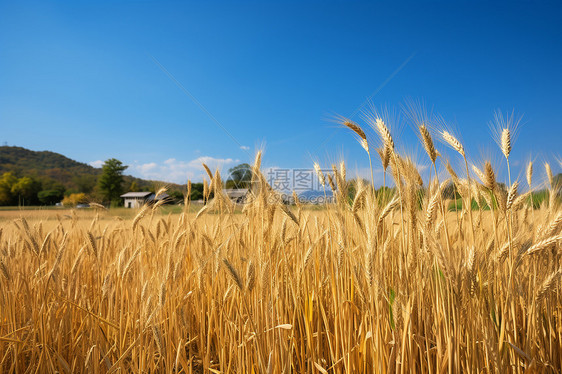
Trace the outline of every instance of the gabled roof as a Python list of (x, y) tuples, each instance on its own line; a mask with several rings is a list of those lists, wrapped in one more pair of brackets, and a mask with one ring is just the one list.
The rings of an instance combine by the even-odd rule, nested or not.
[(245, 196), (248, 192), (248, 189), (224, 189), (223, 191), (228, 197), (232, 198), (241, 197)]
[(158, 196), (159, 197), (153, 196), (152, 196), (148, 199), (153, 200), (158, 200), (156, 201), (162, 200), (166, 200), (170, 198), (169, 194), (163, 193)]
[(120, 196), (120, 197), (125, 198), (143, 198), (147, 197), (153, 193), (151, 192), (129, 192)]

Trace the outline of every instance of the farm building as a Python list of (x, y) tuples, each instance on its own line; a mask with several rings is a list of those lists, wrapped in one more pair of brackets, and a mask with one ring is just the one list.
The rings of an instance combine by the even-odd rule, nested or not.
[(129, 208), (137, 208), (141, 207), (145, 203), (152, 203), (157, 201), (169, 199), (169, 195), (165, 194), (159, 195), (157, 199), (154, 193), (150, 192), (129, 192), (120, 196), (124, 199), (124, 207)]
[(153, 193), (149, 192), (129, 192), (122, 195), (121, 196), (124, 200), (124, 206), (127, 208), (138, 208), (143, 205), (150, 195), (154, 195)]
[(224, 189), (223, 191), (225, 194), (232, 202), (237, 203), (244, 203), (246, 199), (246, 195), (247, 195), (249, 190), (247, 189)]

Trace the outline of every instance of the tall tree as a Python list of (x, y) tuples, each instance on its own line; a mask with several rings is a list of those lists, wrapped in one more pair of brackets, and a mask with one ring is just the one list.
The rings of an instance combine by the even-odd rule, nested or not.
[(120, 202), (120, 196), (123, 192), (123, 172), (128, 166), (122, 164), (122, 162), (114, 158), (106, 160), (102, 168), (102, 173), (98, 180), (98, 187), (105, 200), (110, 202), (114, 205), (118, 205)]
[(252, 174), (251, 167), (248, 163), (243, 163), (229, 169), (229, 177), (226, 182), (226, 188), (230, 189), (231, 188), (249, 188), (252, 178)]

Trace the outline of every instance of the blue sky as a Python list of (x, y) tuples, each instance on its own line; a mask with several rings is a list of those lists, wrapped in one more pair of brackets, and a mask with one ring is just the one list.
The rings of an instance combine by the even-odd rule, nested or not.
[[(108, 1), (84, 2), (0, 2), (0, 142), (38, 150), (51, 150), (88, 164), (115, 156), (129, 166), (128, 174), (174, 182), (202, 179), (201, 161), (226, 168), (252, 159), (255, 149), (264, 146), (264, 167), (309, 168), (315, 159), (325, 166), (344, 157), (350, 168), (364, 175), (369, 161), (350, 133), (329, 120), (335, 114), (350, 116), (372, 95), (373, 104), (398, 110), (406, 100), (422, 100), (449, 121), (460, 133), (470, 159), (477, 162), (487, 157), (502, 163), (488, 126), (496, 109), (524, 116), (511, 157), (516, 168), (531, 157), (538, 162), (550, 160), (556, 172), (562, 137), (562, 3), (535, 1), (497, 3), (477, 2), (406, 2), (382, 3), (347, 1), (233, 2)], [(421, 165), (428, 162), (408, 120), (393, 125), (396, 141), (403, 150), (417, 156)], [(443, 153), (455, 161), (457, 157), (440, 145)], [(352, 117), (361, 124), (361, 114)]]

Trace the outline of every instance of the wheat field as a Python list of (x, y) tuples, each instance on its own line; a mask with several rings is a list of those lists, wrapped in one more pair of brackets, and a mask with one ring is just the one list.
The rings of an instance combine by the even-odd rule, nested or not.
[[(335, 195), (336, 201), (314, 211), (297, 200), (295, 207), (282, 204), (261, 173), (261, 152), (253, 163), (252, 200), (238, 208), (223, 195), (220, 173), (210, 171), (205, 195), (214, 192), (214, 198), (197, 213), (163, 215), (158, 204), (141, 208), (134, 218), (118, 219), (99, 206), (94, 213), (55, 217), (16, 217), (1, 222), (0, 252), (0, 367), (2, 372), (120, 373), (323, 373), (560, 372), (562, 365), (562, 211), (548, 163), (545, 169), (550, 197), (538, 209), (531, 209), (529, 192), (533, 190), (533, 164), (525, 165), (523, 181), (510, 181), (515, 172), (509, 169), (509, 183), (504, 189), (496, 179), (498, 164), (469, 165), (463, 144), (448, 131), (435, 134), (452, 147), (465, 167), (455, 170), (441, 158), (428, 127), (420, 125), (420, 138), (435, 171), (431, 179), (424, 180), (412, 159), (399, 154), (386, 123), (380, 117), (372, 121), (383, 145), (373, 153), (364, 130), (352, 121), (343, 122), (359, 139), (371, 162), (380, 162), (396, 188), (375, 190), (368, 184), (348, 182), (344, 163), (325, 173), (317, 166), (320, 182)], [(461, 209), (451, 211), (442, 191), (451, 183), (463, 202)], [(512, 138), (507, 127), (500, 135), (499, 144), (508, 166)], [(449, 170), (446, 179), (436, 172), (439, 165)]]

